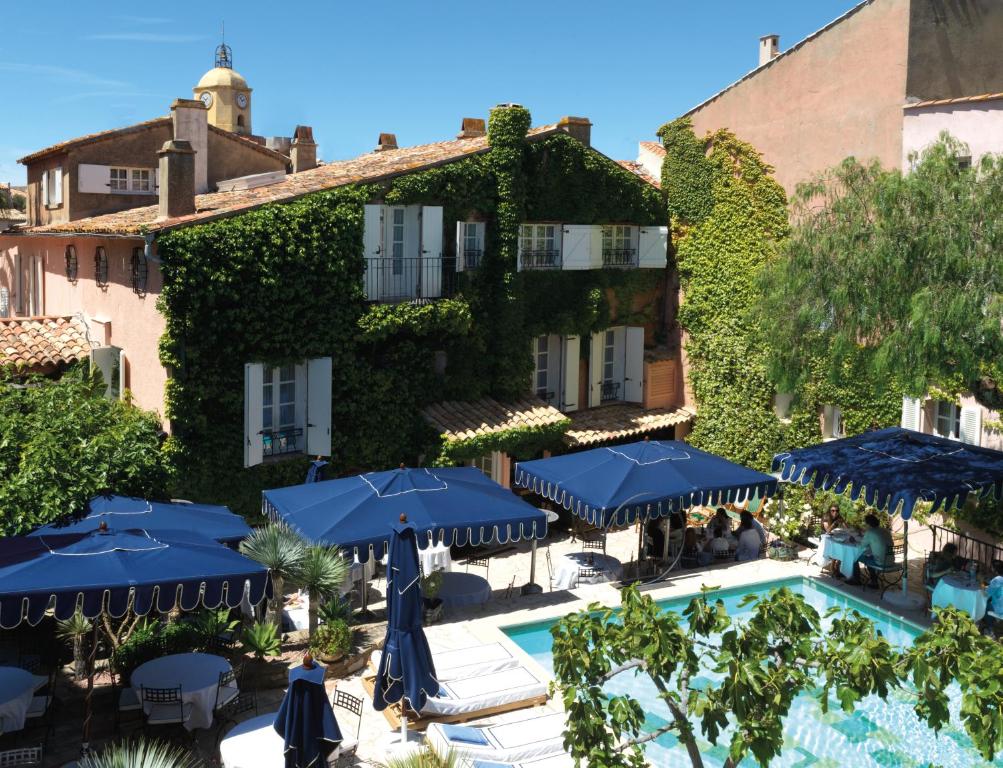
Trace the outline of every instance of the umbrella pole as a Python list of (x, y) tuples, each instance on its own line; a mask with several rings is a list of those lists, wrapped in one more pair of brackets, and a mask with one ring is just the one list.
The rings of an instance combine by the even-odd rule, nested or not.
[(538, 545), (538, 541), (536, 537), (535, 523), (531, 541), (531, 561), (529, 582), (521, 588), (521, 594), (525, 595), (534, 594), (539, 594), (543, 592), (543, 588), (537, 584), (535, 579), (536, 571), (536, 564)]
[(90, 752), (89, 745), (91, 732), (92, 710), (92, 701), (96, 656), (98, 641), (98, 616), (93, 621), (93, 628), (92, 645), (90, 651), (88, 665), (88, 684), (85, 699), (85, 713), (81, 749), (81, 756), (87, 756)]
[(908, 589), (908, 542), (909, 520), (908, 518), (903, 518), (903, 569), (902, 590), (903, 596), (907, 595)]

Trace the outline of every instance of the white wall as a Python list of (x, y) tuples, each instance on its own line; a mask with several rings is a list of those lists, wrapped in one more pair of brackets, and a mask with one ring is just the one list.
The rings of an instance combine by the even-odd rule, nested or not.
[(942, 131), (946, 131), (969, 146), (973, 164), (978, 162), (979, 158), (986, 153), (1003, 153), (1003, 99), (989, 101), (961, 103), (913, 108), (906, 107), (903, 120), (903, 155), (902, 168), (909, 168), (908, 157), (911, 152), (919, 152), (936, 141)]

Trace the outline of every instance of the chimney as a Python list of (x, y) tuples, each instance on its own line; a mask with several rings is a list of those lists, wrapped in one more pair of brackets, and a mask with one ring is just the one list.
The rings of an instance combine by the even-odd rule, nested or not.
[(317, 146), (313, 139), (312, 128), (308, 126), (296, 126), (290, 149), (290, 157), (293, 173), (309, 170), (317, 166)]
[(195, 153), (194, 172), (195, 194), (203, 194), (209, 192), (208, 179), (207, 109), (201, 100), (177, 99), (171, 104), (171, 112), (173, 127), (173, 136), (175, 140), (187, 142)]
[(760, 37), (759, 54), (759, 65), (760, 67), (770, 62), (780, 54), (779, 47), (779, 35), (773, 34)]
[(482, 137), (486, 135), (486, 129), (485, 120), (478, 118), (462, 118), (461, 130), (456, 139), (462, 139)]
[(165, 143), (158, 153), (159, 161), (159, 209), (158, 220), (168, 219), (195, 213), (195, 166), (196, 152), (188, 141), (172, 140)]
[(395, 134), (391, 133), (381, 133), (378, 140), (378, 144), (374, 151), (381, 151), (394, 150), (398, 149), (397, 140)]
[(590, 146), (590, 140), (592, 123), (585, 117), (564, 116), (558, 122), (558, 127), (586, 146)]

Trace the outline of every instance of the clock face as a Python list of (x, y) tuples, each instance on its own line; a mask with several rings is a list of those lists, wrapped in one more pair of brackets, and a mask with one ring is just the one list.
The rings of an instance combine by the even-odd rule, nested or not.
[(207, 91), (206, 92), (202, 92), (199, 98), (206, 107), (207, 108), (211, 107), (213, 100), (212, 94)]
[(247, 108), (248, 99), (246, 94), (242, 93), (238, 93), (236, 97), (236, 101), (238, 106), (242, 109)]

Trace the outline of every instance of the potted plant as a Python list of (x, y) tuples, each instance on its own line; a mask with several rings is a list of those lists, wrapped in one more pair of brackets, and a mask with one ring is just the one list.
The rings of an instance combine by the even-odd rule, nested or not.
[(767, 549), (769, 557), (780, 560), (792, 560), (797, 558), (798, 549), (793, 539), (801, 532), (803, 513), (801, 506), (795, 503), (781, 505), (776, 501), (772, 500), (766, 505), (764, 512), (766, 529), (776, 537)]
[(325, 663), (331, 663), (340, 660), (352, 649), (353, 632), (347, 622), (342, 619), (337, 619), (321, 625), (310, 639), (309, 648), (312, 654)]
[(424, 611), (424, 623), (431, 624), (438, 620), (442, 613), (442, 600), (437, 597), (443, 583), (443, 571), (437, 569), (422, 577), (420, 586)]

